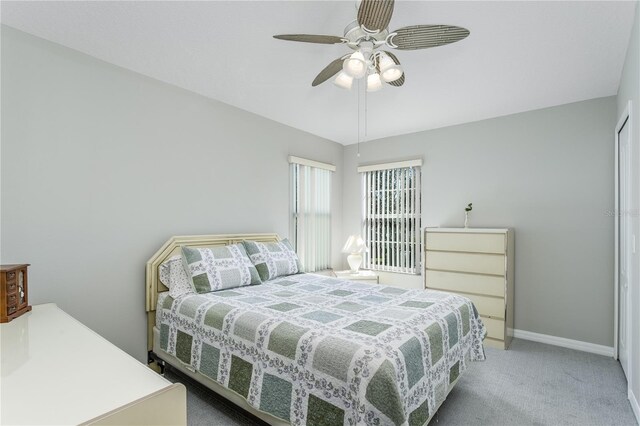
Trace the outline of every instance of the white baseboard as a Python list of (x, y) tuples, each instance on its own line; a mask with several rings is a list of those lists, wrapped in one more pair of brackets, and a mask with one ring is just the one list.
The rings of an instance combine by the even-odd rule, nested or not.
[(513, 337), (547, 344), (596, 354), (613, 357), (614, 350), (613, 347), (596, 344), (554, 336), (536, 333), (523, 330), (513, 329)]
[(628, 398), (630, 402), (631, 406), (636, 418), (636, 420), (640, 425), (640, 405), (632, 390), (630, 389), (629, 388), (628, 394)]

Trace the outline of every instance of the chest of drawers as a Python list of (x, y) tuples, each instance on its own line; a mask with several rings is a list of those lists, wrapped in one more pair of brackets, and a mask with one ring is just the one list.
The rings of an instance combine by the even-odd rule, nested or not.
[(424, 234), (425, 260), (424, 280), (425, 288), (440, 290), (459, 294), (471, 299), (476, 307), (487, 330), (487, 336), (484, 341), (485, 345), (507, 349), (511, 341), (513, 332), (514, 280), (514, 231), (509, 229), (439, 228), (426, 228)]
[(17, 264), (13, 265), (0, 265), (0, 323), (5, 323), (31, 310), (31, 306), (28, 303), (28, 287), (27, 272), (28, 264)]
[(53, 304), (35, 305), (32, 311), (6, 324), (0, 324), (0, 379), (2, 386), (0, 397), (0, 425), (135, 425), (186, 426), (186, 388), (180, 383), (173, 384), (121, 350), (73, 318)]

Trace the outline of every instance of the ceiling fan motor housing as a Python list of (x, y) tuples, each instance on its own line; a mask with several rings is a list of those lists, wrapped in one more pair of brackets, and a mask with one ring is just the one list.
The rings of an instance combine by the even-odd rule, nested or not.
[(345, 27), (344, 33), (344, 37), (347, 41), (346, 43), (352, 50), (358, 50), (364, 41), (372, 43), (374, 50), (385, 43), (389, 34), (388, 28), (374, 33), (367, 32), (357, 21), (354, 21)]

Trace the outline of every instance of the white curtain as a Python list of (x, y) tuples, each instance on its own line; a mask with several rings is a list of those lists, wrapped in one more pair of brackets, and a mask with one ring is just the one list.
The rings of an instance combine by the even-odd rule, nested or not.
[(330, 268), (331, 224), (330, 193), (331, 185), (331, 170), (295, 163), (291, 163), (291, 192), (292, 196), (291, 213), (291, 234), (294, 247), (306, 272), (312, 272)]

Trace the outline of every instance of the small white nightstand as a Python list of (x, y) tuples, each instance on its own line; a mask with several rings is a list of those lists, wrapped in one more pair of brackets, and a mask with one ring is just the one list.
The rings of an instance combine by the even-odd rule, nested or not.
[(368, 270), (361, 270), (357, 273), (352, 273), (349, 269), (344, 271), (333, 271), (338, 279), (357, 281), (363, 281), (368, 283), (379, 284), (379, 276), (376, 272)]

